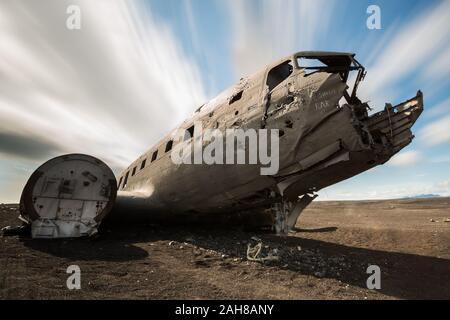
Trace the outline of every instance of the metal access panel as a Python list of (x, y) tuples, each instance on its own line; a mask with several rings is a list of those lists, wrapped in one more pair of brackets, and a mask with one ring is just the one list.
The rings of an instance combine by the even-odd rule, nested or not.
[(29, 179), (22, 193), (20, 210), (22, 218), (30, 223), (33, 238), (59, 238), (89, 236), (97, 232), (97, 228), (103, 218), (112, 209), (117, 193), (116, 180), (112, 171), (105, 163), (91, 156), (80, 154), (70, 154), (51, 159), (36, 170)]

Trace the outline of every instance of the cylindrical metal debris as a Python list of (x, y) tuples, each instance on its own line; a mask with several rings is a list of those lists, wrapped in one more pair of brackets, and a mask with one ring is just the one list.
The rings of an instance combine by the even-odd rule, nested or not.
[(20, 205), (21, 219), (31, 224), (32, 238), (58, 238), (88, 236), (97, 232), (97, 228), (103, 218), (112, 210), (117, 194), (117, 185), (115, 177), (112, 171), (105, 163), (94, 157), (82, 154), (68, 154), (51, 159), (39, 167), (31, 176), (26, 184), (21, 196)]

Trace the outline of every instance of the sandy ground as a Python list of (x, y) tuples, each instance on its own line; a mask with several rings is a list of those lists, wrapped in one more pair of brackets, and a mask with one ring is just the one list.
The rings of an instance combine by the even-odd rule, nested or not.
[[(224, 228), (195, 229), (191, 226), (164, 227), (153, 225), (127, 226), (105, 226), (96, 239), (57, 240), (34, 240), (16, 236), (0, 238), (0, 299), (75, 299), (109, 298), (186, 299), (442, 299), (450, 299), (450, 221), (450, 198), (434, 199), (349, 202), (314, 202), (301, 216), (297, 225), (297, 232), (286, 237), (246, 232)], [(262, 240), (265, 251), (276, 249), (280, 260), (263, 264), (246, 260), (247, 243), (255, 236)], [(74, 263), (81, 268), (81, 290), (67, 290), (66, 285), (66, 268)], [(376, 263), (381, 269), (381, 290), (370, 290), (366, 288), (367, 266)], [(0, 227), (17, 224), (17, 205), (0, 205)]]

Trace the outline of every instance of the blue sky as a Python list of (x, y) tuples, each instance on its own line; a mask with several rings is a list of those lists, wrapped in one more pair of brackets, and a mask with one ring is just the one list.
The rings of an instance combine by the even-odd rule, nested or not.
[[(85, 1), (45, 0), (37, 4), (30, 0), (1, 2), (0, 14), (0, 117), (4, 119), (0, 134), (0, 202), (17, 202), (23, 185), (34, 169), (45, 160), (60, 153), (77, 152), (92, 154), (104, 160), (118, 172), (203, 103), (231, 85), (241, 77), (251, 74), (277, 58), (302, 50), (355, 51), (357, 59), (369, 70), (366, 79), (360, 88), (360, 97), (379, 111), (386, 102), (397, 103), (414, 95), (419, 88), (425, 93), (425, 112), (414, 127), (415, 141), (390, 162), (320, 192), (320, 199), (364, 199), (393, 198), (428, 193), (450, 196), (450, 1), (364, 1), (348, 0), (288, 1), (237, 0)], [(67, 30), (64, 23), (67, 16), (66, 9), (69, 4), (79, 5), (82, 15), (81, 30)], [(381, 30), (369, 30), (366, 25), (368, 6), (375, 4), (381, 8)]]
[[(148, 7), (162, 23), (170, 25), (184, 50), (202, 69), (202, 77), (208, 96), (214, 96), (222, 89), (229, 86), (247, 72), (252, 70), (253, 65), (243, 72), (235, 61), (234, 52), (239, 32), (250, 33), (244, 37), (261, 37), (256, 48), (246, 47), (247, 55), (257, 54), (260, 49), (268, 53), (261, 60), (261, 68), (264, 63), (295, 51), (306, 50), (326, 50), (355, 52), (360, 62), (368, 68), (367, 82), (372, 76), (370, 67), (377, 67), (379, 56), (385, 48), (396, 46), (392, 42), (403, 32), (418, 32), (408, 26), (413, 24), (430, 23), (426, 20), (442, 5), (442, 1), (325, 1), (316, 6), (312, 3), (303, 4), (298, 1), (203, 1), (199, 0), (185, 1), (170, 0), (158, 2), (148, 1)], [(368, 198), (405, 196), (424, 193), (448, 194), (450, 175), (450, 139), (431, 145), (421, 139), (424, 130), (432, 123), (450, 114), (450, 84), (448, 77), (450, 58), (450, 24), (446, 23), (447, 29), (439, 30), (445, 35), (443, 44), (432, 50), (421, 60), (407, 70), (387, 88), (386, 95), (382, 90), (376, 93), (378, 105), (372, 105), (379, 109), (386, 102), (399, 102), (414, 95), (417, 89), (425, 91), (426, 111), (414, 128), (417, 138), (403, 153), (410, 156), (399, 157), (397, 162), (376, 168), (359, 176), (322, 191), (321, 198)], [(369, 30), (366, 25), (368, 5), (379, 5), (381, 12), (381, 30)], [(442, 66), (447, 72), (439, 75), (427, 75), (427, 67), (444, 52), (448, 53), (442, 61), (447, 65)], [(308, 24), (303, 24), (301, 17), (309, 13), (293, 14), (282, 10), (301, 11), (311, 9), (315, 17), (305, 20)], [(241, 10), (244, 19), (250, 19), (245, 24), (229, 16)], [(385, 73), (395, 73), (395, 63), (386, 65)], [(309, 29), (326, 24), (319, 33)], [(235, 30), (241, 24), (252, 31)], [(449, 6), (443, 16), (450, 20)], [(418, 42), (417, 48), (427, 44)], [(363, 98), (371, 100), (371, 95)]]

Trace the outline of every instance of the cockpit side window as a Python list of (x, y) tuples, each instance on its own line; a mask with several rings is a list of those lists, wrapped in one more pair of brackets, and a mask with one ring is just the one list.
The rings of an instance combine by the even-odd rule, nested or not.
[(271, 69), (268, 74), (267, 77), (266, 83), (269, 88), (269, 91), (271, 91), (286, 79), (290, 76), (293, 71), (293, 67), (291, 61), (289, 60)]

